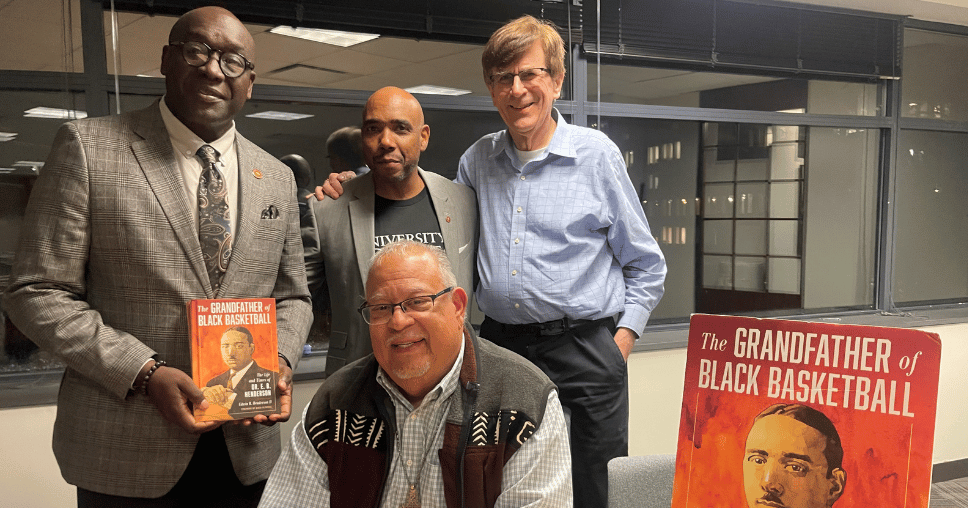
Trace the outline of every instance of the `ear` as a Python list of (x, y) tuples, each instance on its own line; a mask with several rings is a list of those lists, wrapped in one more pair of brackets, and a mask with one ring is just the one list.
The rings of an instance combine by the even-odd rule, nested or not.
[(421, 127), (420, 138), (420, 150), (421, 152), (425, 151), (429, 144), (430, 134), (430, 126), (426, 123)]
[(565, 76), (565, 72), (561, 72), (563, 73), (554, 79), (554, 100), (560, 99), (563, 82)]
[(832, 505), (843, 494), (846, 483), (846, 472), (840, 468), (836, 468), (831, 472), (830, 477), (831, 487), (829, 493), (829, 501), (828, 506)]
[(160, 71), (162, 75), (167, 76), (169, 71), (170, 61), (171, 57), (169, 56), (171, 47), (173, 46), (167, 45), (162, 48), (162, 54)]
[(252, 90), (256, 76), (256, 71), (255, 73), (254, 69), (249, 71), (249, 82), (247, 87), (247, 91), (246, 100), (251, 99), (252, 94)]
[(456, 308), (457, 314), (461, 317), (460, 321), (462, 327), (466, 316), (468, 297), (464, 289), (460, 287), (456, 287), (452, 292), (452, 300)]

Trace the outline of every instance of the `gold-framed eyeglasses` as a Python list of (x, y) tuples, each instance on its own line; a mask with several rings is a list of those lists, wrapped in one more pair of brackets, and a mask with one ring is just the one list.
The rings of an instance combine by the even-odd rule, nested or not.
[(456, 288), (452, 286), (432, 295), (424, 295), (412, 297), (398, 303), (370, 304), (364, 302), (358, 309), (365, 322), (372, 325), (379, 325), (390, 321), (395, 308), (399, 306), (404, 313), (419, 313), (428, 312), (433, 309), (436, 299), (452, 291)]
[(509, 87), (513, 85), (515, 76), (519, 78), (523, 85), (527, 85), (546, 74), (550, 74), (550, 70), (542, 67), (526, 69), (517, 72), (503, 72), (490, 75), (489, 79), (492, 85), (500, 85), (504, 87)]
[(170, 42), (169, 46), (181, 46), (182, 56), (189, 65), (195, 67), (201, 67), (207, 64), (212, 57), (214, 53), (218, 53), (218, 58), (219, 66), (223, 74), (229, 78), (235, 78), (241, 76), (247, 68), (254, 70), (254, 64), (240, 54), (233, 52), (223, 52), (212, 48), (204, 43), (192, 41), (186, 42)]

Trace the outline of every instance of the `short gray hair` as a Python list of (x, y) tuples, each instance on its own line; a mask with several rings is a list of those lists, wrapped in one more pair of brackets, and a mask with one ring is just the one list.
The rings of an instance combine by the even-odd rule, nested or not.
[(449, 260), (445, 251), (439, 247), (410, 240), (398, 240), (390, 243), (381, 248), (370, 260), (367, 266), (367, 273), (369, 274), (375, 265), (382, 262), (383, 258), (391, 254), (403, 255), (407, 254), (412, 255), (417, 255), (425, 253), (430, 254), (437, 262), (438, 273), (445, 287), (457, 287), (457, 280)]

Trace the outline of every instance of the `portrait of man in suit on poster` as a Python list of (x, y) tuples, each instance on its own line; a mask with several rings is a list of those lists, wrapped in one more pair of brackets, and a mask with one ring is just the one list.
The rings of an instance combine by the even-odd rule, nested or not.
[(234, 326), (227, 329), (222, 335), (220, 341), (221, 356), (228, 369), (207, 382), (203, 394), (209, 403), (224, 407), (232, 417), (236, 417), (240, 414), (250, 412), (263, 404), (267, 397), (262, 393), (266, 386), (274, 386), (275, 372), (260, 366), (253, 358), (255, 347), (253, 336), (250, 330), (243, 326)]

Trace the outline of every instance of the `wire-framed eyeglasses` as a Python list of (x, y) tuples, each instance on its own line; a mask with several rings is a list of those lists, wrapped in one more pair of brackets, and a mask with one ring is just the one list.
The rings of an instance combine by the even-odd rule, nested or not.
[(523, 85), (527, 85), (531, 83), (536, 79), (550, 73), (550, 69), (540, 67), (525, 69), (518, 72), (503, 72), (490, 75), (489, 79), (492, 85), (500, 85), (504, 87), (509, 87), (513, 85), (515, 76), (519, 78)]
[(395, 308), (399, 306), (404, 313), (419, 313), (428, 312), (433, 309), (436, 299), (452, 291), (456, 288), (452, 286), (432, 295), (424, 295), (412, 297), (398, 303), (370, 304), (364, 302), (358, 309), (365, 322), (372, 325), (379, 325), (390, 321)]
[(218, 59), (219, 66), (223, 74), (229, 78), (235, 78), (241, 76), (247, 68), (254, 70), (254, 64), (238, 53), (232, 52), (223, 52), (212, 48), (204, 43), (192, 41), (186, 42), (170, 42), (169, 45), (174, 46), (181, 46), (182, 54), (185, 60), (190, 66), (197, 67), (201, 67), (207, 64), (212, 57), (213, 53), (219, 53)]

